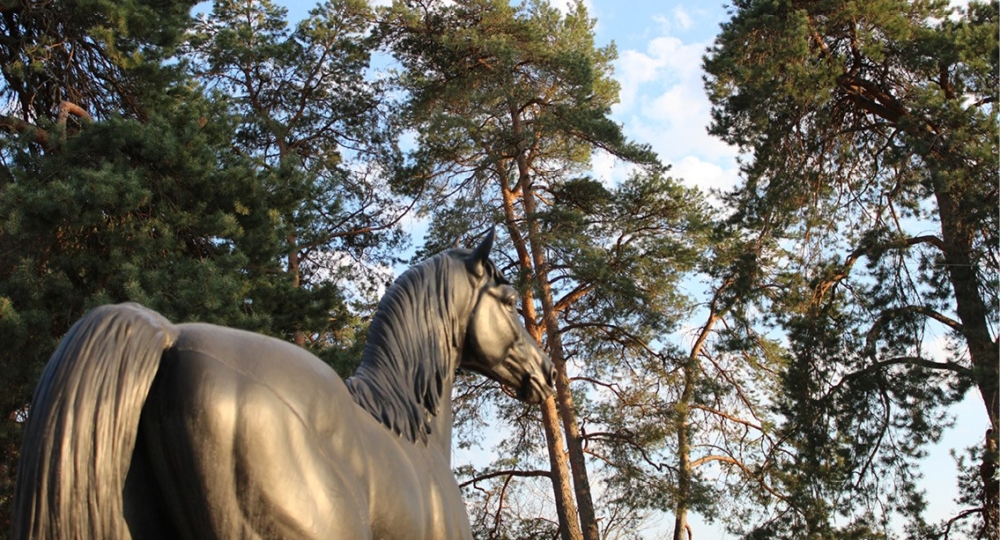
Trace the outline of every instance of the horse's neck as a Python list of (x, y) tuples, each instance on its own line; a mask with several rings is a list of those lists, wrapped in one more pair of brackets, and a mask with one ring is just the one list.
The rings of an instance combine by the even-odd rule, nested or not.
[[(437, 405), (435, 411), (430, 410), (427, 403), (417, 405), (420, 414), (426, 414), (428, 418), (427, 446), (439, 450), (450, 463), (451, 445), (451, 437), (453, 425), (453, 408), (451, 400), (455, 377), (455, 371), (461, 351), (441, 344), (440, 349), (446, 358), (431, 360), (424, 358), (403, 360), (403, 362), (425, 362), (424, 369), (431, 369), (431, 365), (434, 361), (441, 362), (442, 367), (440, 375), (442, 377), (440, 393), (437, 397)], [(379, 363), (376, 369), (385, 370), (388, 363)], [(405, 381), (407, 388), (413, 388), (413, 381)], [(382, 354), (388, 354), (388, 351), (381, 351)]]
[(464, 341), (457, 333), (461, 331), (450, 316), (428, 307), (424, 302), (403, 301), (400, 295), (379, 308), (386, 310), (376, 316), (359, 368), (347, 383), (356, 403), (391, 430), (412, 441), (434, 447), (450, 460), (450, 441), (452, 426), (451, 392), (454, 381), (454, 371), (461, 354), (460, 348)]
[(431, 421), (431, 430), (427, 440), (428, 448), (436, 450), (444, 459), (450, 469), (451, 463), (451, 453), (453, 418), (453, 413), (451, 397), (454, 380), (453, 371), (452, 375), (447, 378), (443, 386), (442, 395), (438, 412)]

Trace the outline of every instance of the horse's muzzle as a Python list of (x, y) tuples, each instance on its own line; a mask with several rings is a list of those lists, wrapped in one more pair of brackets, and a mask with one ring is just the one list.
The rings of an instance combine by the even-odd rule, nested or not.
[(522, 401), (529, 403), (540, 403), (546, 400), (550, 396), (554, 394), (554, 386), (557, 375), (557, 371), (553, 363), (549, 357), (540, 351), (537, 352), (541, 357), (537, 371), (533, 369), (523, 375), (517, 392), (517, 398)]

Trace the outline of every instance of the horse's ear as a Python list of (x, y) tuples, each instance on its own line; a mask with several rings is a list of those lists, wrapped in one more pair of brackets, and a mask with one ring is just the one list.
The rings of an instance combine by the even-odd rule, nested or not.
[(492, 227), (487, 231), (486, 236), (474, 250), (472, 256), (468, 262), (470, 272), (478, 278), (483, 276), (486, 268), (488, 258), (494, 242), (495, 236), (495, 227)]

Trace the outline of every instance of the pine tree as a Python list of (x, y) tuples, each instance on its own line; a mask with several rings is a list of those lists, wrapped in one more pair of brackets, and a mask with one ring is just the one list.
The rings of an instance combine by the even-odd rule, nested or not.
[[(64, 211), (78, 215), (88, 210), (71, 208), (74, 188), (62, 171), (43, 163), (51, 158), (74, 167), (73, 158), (91, 158), (74, 154), (69, 139), (95, 120), (147, 117), (152, 112), (145, 96), (161, 95), (177, 73), (161, 64), (178, 43), (192, 3), (188, 2), (126, 3), (59, 1), (55, 2), (6, 2), (0, 6), (0, 95), (8, 105), (0, 116), (0, 301), (0, 339), (6, 344), (0, 359), (0, 373), (4, 373), (0, 402), (0, 530), (6, 535), (9, 500), (18, 453), (20, 426), (34, 381), (55, 337), (68, 328), (67, 321), (81, 315), (83, 299), (96, 291), (75, 291), (72, 281), (60, 280), (60, 269), (50, 269), (53, 252), (75, 242), (70, 233), (87, 231), (83, 223), (76, 230), (61, 229)], [(24, 231), (48, 231), (49, 237), (35, 238)], [(93, 271), (104, 264), (92, 259), (87, 263)], [(89, 200), (105, 195), (96, 190)], [(94, 181), (95, 189), (108, 183)]]
[(962, 515), (979, 517), (976, 536), (994, 538), (998, 536), (996, 454), (998, 402), (997, 207), (998, 4), (973, 2), (959, 10), (937, 1), (815, 2), (748, 0), (734, 2), (733, 13), (706, 59), (707, 84), (714, 106), (712, 132), (746, 152), (743, 186), (731, 195), (734, 225), (750, 231), (765, 231), (772, 242), (766, 257), (779, 264), (764, 270), (764, 280), (779, 284), (765, 309), (774, 328), (788, 335), (790, 357), (778, 406), (789, 457), (777, 466), (785, 511), (758, 530), (775, 534), (832, 536), (837, 530), (837, 514), (884, 529), (887, 512), (902, 512), (916, 530), (925, 528), (922, 496), (915, 486), (915, 462), (947, 422), (946, 409), (972, 388), (981, 396), (989, 420), (978, 478), (979, 504)]
[[(188, 19), (189, 4), (55, 2), (41, 7), (32, 2), (1, 8), (6, 35), (0, 48), (12, 60), (4, 63), (2, 92), (18, 104), (0, 123), (0, 340), (6, 344), (0, 356), (3, 387), (0, 397), (0, 514), (5, 522), (17, 459), (20, 431), (35, 382), (48, 355), (71, 324), (98, 303), (139, 301), (177, 321), (199, 320), (243, 328), (292, 339), (296, 333), (351, 338), (359, 322), (349, 310), (343, 289), (329, 281), (303, 286), (284, 270), (282, 260), (288, 253), (286, 216), (299, 216), (305, 199), (321, 201), (320, 211), (337, 212), (336, 201), (361, 195), (335, 182), (305, 185), (293, 159), (273, 167), (251, 152), (233, 152), (233, 142), (247, 136), (247, 122), (266, 121), (235, 116), (232, 99), (219, 93), (204, 94), (201, 84), (186, 73), (187, 63), (174, 54)], [(329, 361), (351, 357), (356, 341), (348, 338), (344, 344), (324, 342), (322, 352)], [(310, 159), (336, 164), (340, 155), (313, 146)], [(367, 250), (385, 246), (380, 239), (359, 234), (350, 239)], [(316, 237), (328, 234), (304, 221), (298, 232)], [(315, 112), (330, 102), (307, 104)]]
[[(89, 309), (103, 303), (138, 301), (177, 321), (198, 320), (278, 334), (273, 314), (260, 309), (258, 299), (281, 285), (276, 280), (279, 238), (274, 237), (273, 200), (252, 165), (227, 153), (233, 127), (224, 111), (181, 88), (157, 104), (158, 112), (143, 122), (132, 119), (110, 119), (90, 124), (49, 153), (37, 154), (35, 142), (8, 145), (10, 178), (0, 188), (0, 337), (6, 345), (0, 357), (0, 371), (4, 372), (3, 410), (3, 460), (5, 489), (14, 475), (21, 423), (35, 383), (57, 340)], [(336, 311), (340, 296), (313, 299), (327, 311)]]
[[(379, 83), (368, 76), (374, 42), (369, 35), (375, 16), (363, 0), (332, 0), (319, 5), (290, 29), (286, 9), (267, 0), (246, 2), (217, 0), (210, 14), (201, 17), (191, 38), (188, 56), (200, 81), (229, 98), (235, 114), (242, 118), (233, 146), (270, 175), (271, 191), (289, 200), (288, 211), (280, 217), (279, 226), (285, 242), (286, 270), (293, 284), (292, 297), (307, 297), (325, 289), (336, 291), (338, 281), (363, 289), (384, 286), (385, 276), (365, 270), (392, 264), (405, 239), (398, 225), (407, 210), (392, 193), (392, 174), (398, 166), (390, 104)], [(339, 325), (323, 310), (289, 310), (287, 324), (296, 343), (306, 345), (324, 357), (339, 350), (336, 342), (345, 335), (333, 331)], [(287, 290), (271, 299), (274, 308), (287, 302)]]
[[(411, 190), (428, 193), (431, 224), (426, 250), (433, 251), (497, 222), (502, 224), (509, 259), (500, 262), (520, 286), (525, 327), (545, 346), (557, 367), (557, 397), (540, 409), (545, 441), (530, 432), (539, 412), (500, 404), (467, 389), (475, 405), (459, 407), (457, 418), (480, 422), (484, 403), (492, 403), (501, 418), (515, 426), (513, 434), (500, 443), (504, 457), (483, 471), (469, 470), (474, 526), (484, 538), (504, 538), (546, 529), (544, 515), (506, 523), (504, 501), (519, 489), (513, 479), (548, 477), (552, 482), (559, 532), (563, 538), (597, 538), (609, 530), (635, 525), (636, 509), (652, 507), (654, 499), (627, 495), (627, 476), (644, 453), (663, 450), (667, 431), (655, 427), (665, 414), (660, 403), (667, 353), (655, 342), (675, 322), (685, 303), (677, 283), (698, 258), (695, 234), (703, 208), (698, 195), (677, 185), (647, 148), (627, 141), (608, 114), (619, 90), (611, 75), (614, 47), (596, 48), (593, 39), (593, 22), (580, 2), (565, 14), (540, 1), (518, 7), (492, 0), (477, 0), (447, 4), (399, 3), (385, 13), (382, 32), (403, 68), (399, 82), (410, 95), (409, 117), (419, 135), (413, 156)], [(591, 155), (600, 150), (636, 166), (633, 176), (619, 185), (589, 176)], [(592, 482), (621, 487), (603, 490), (607, 498), (596, 505)], [(534, 464), (530, 457), (544, 443), (549, 465)], [(594, 399), (592, 395), (617, 387), (624, 389), (617, 397)], [(634, 367), (637, 377), (615, 380)], [(654, 413), (635, 419), (644, 406)], [(584, 418), (594, 433), (583, 430)], [(595, 460), (605, 464), (595, 473)], [(665, 481), (651, 489), (662, 492)]]
[(51, 2), (4, 2), (0, 8), (0, 98), (13, 106), (0, 116), (0, 130), (27, 134), (40, 142), (48, 136), (46, 122), (65, 123), (68, 116), (91, 118), (114, 116), (142, 117), (149, 112), (143, 97), (151, 93), (155, 94), (169, 81), (174, 69), (160, 63), (173, 53), (188, 22), (190, 10), (196, 2), (188, 0), (144, 1), (122, 3), (87, 0), (58, 0)]

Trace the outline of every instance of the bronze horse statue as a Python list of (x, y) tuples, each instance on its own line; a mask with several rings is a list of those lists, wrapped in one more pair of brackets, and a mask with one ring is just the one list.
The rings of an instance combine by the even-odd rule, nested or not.
[(475, 250), (448, 250), (406, 271), (387, 291), (374, 316), (359, 369), (346, 381), (307, 351), (277, 339), (208, 324), (172, 324), (156, 313), (133, 303), (98, 307), (75, 324), (53, 354), (35, 391), (26, 428), (14, 502), (14, 539), (436, 539), (471, 538), (467, 513), (450, 465), (452, 415), (451, 392), (457, 367), (477, 371), (514, 390), (523, 402), (540, 402), (552, 394), (553, 365), (522, 326), (516, 310), (516, 293), (488, 258), (494, 240), (492, 232)]

